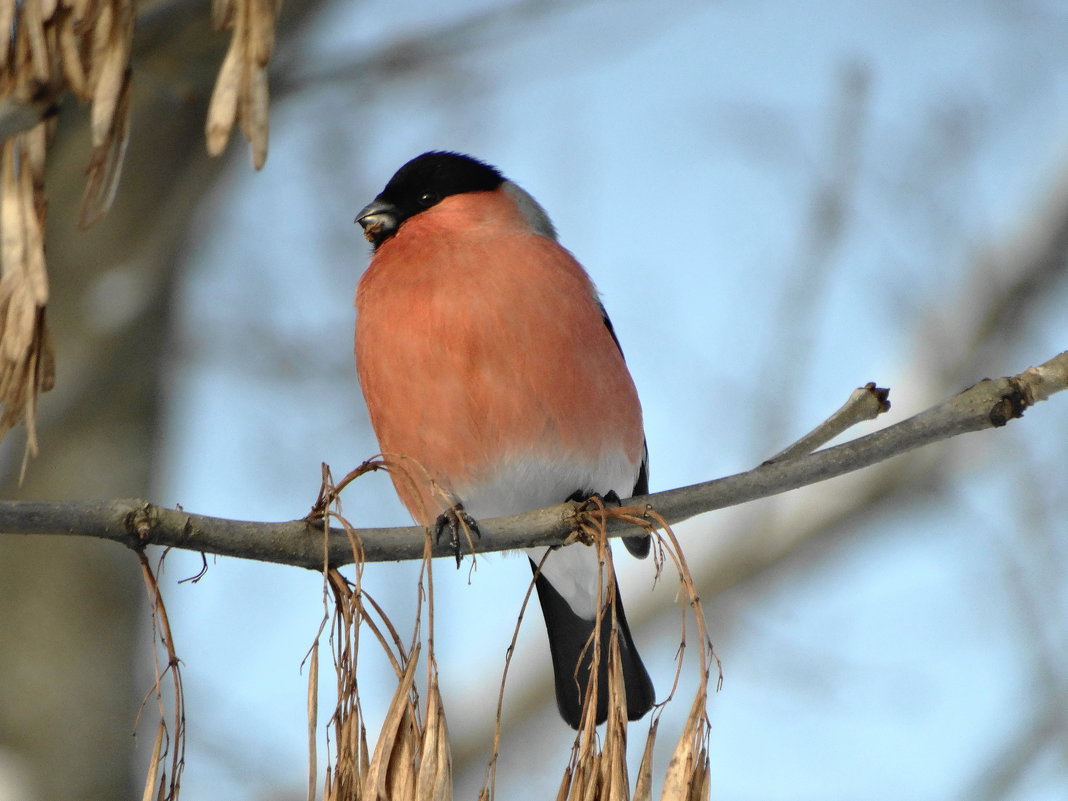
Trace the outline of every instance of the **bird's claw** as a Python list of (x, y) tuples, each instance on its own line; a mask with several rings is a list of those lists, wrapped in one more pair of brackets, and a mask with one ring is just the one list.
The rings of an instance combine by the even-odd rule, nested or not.
[(464, 509), (462, 503), (457, 503), (437, 517), (435, 524), (435, 543), (440, 542), (442, 536), (447, 529), (449, 533), (449, 541), (452, 546), (458, 569), (461, 564), (462, 557), (460, 531), (465, 530), (480, 538), (481, 533), (477, 523)]
[(622, 506), (622, 502), (618, 494), (615, 490), (610, 490), (606, 493), (586, 493), (578, 490), (567, 499), (580, 504), (578, 511), (591, 511), (595, 509), (600, 505), (618, 507)]
[[(590, 512), (609, 506), (617, 508), (622, 507), (622, 501), (615, 490), (610, 490), (606, 493), (586, 493), (579, 491), (572, 494), (568, 499), (579, 504), (577, 512)], [(637, 558), (644, 558), (649, 554), (652, 541), (648, 534), (622, 537), (626, 549)]]

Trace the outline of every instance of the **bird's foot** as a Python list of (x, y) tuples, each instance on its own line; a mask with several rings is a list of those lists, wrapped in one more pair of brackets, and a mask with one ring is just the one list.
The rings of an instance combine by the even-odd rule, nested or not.
[[(599, 508), (611, 506), (617, 508), (622, 507), (622, 501), (614, 489), (602, 495), (598, 493), (585, 493), (578, 490), (567, 499), (580, 504), (576, 511), (581, 512), (593, 511)], [(643, 559), (649, 554), (652, 540), (648, 534), (622, 537), (626, 549), (634, 556)]]
[(449, 541), (452, 546), (458, 569), (462, 559), (460, 531), (465, 531), (469, 537), (472, 533), (477, 537), (481, 538), (481, 532), (475, 519), (466, 513), (462, 503), (457, 503), (437, 517), (435, 524), (435, 542), (440, 542), (442, 536), (447, 530), (449, 534)]
[(601, 506), (610, 506), (619, 507), (622, 505), (622, 501), (615, 490), (609, 490), (606, 494), (596, 493), (589, 493), (579, 490), (569, 496), (568, 501), (576, 502), (580, 504), (578, 511), (591, 511)]

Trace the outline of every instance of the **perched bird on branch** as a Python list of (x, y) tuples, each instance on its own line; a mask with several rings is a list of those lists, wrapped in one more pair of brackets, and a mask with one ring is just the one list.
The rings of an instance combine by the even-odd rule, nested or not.
[[(648, 492), (647, 457), (639, 399), (617, 339), (593, 283), (580, 264), (557, 241), (554, 226), (540, 204), (490, 165), (455, 152), (427, 152), (404, 165), (357, 218), (375, 252), (357, 289), (355, 352), (358, 376), (382, 453), (409, 458), (426, 472), (391, 470), (397, 493), (419, 523), (453, 531), (480, 519), (520, 513), (574, 499), (625, 497)], [(590, 676), (600, 571), (596, 548), (576, 544), (551, 550), (528, 549), (536, 585), (547, 628), (560, 713), (568, 724), (578, 729)], [(617, 591), (614, 614), (629, 719), (640, 719), (655, 703), (652, 682), (638, 654)], [(612, 609), (602, 613), (597, 719), (601, 723), (607, 714), (607, 668)], [(625, 539), (628, 550), (642, 558), (650, 551), (647, 535)]]

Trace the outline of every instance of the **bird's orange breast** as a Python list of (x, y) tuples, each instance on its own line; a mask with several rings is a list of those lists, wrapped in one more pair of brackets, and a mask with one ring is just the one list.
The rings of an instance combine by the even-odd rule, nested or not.
[[(414, 458), (448, 492), (490, 481), (502, 464), (526, 458), (559, 463), (577, 460), (591, 465), (621, 451), (637, 475), (643, 440), (640, 404), (625, 363), (603, 320), (592, 283), (574, 257), (553, 241), (532, 232), (507, 196), (499, 191), (455, 195), (404, 222), (394, 237), (380, 246), (357, 290), (356, 358), (358, 375), (382, 452)], [(417, 490), (394, 477), (399, 494), (415, 517), (426, 524), (442, 510), (444, 501), (432, 498), (424, 481)]]

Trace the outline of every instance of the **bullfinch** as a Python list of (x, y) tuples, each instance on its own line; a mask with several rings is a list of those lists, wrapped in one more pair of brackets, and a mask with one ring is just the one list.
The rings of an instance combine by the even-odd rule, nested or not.
[[(592, 281), (574, 257), (558, 243), (552, 221), (533, 197), (488, 164), (454, 152), (428, 152), (406, 163), (356, 218), (375, 251), (356, 291), (355, 357), (359, 381), (382, 453), (408, 457), (427, 472), (408, 477), (392, 472), (396, 491), (415, 519), (424, 526), (439, 524), (458, 513), (475, 520), (510, 515), (593, 496), (627, 497), (648, 492), (647, 457), (640, 403), (614, 331)], [(564, 547), (528, 549), (548, 635), (559, 712), (568, 724), (578, 729), (589, 679), (600, 574), (596, 548), (575, 544)], [(618, 592), (614, 595), (618, 643), (630, 720), (641, 718), (654, 705), (654, 687), (637, 652)], [(611, 615), (605, 610), (602, 625), (597, 720), (602, 723), (607, 713), (607, 648)], [(649, 552), (648, 536), (626, 538), (627, 549), (641, 558)]]

